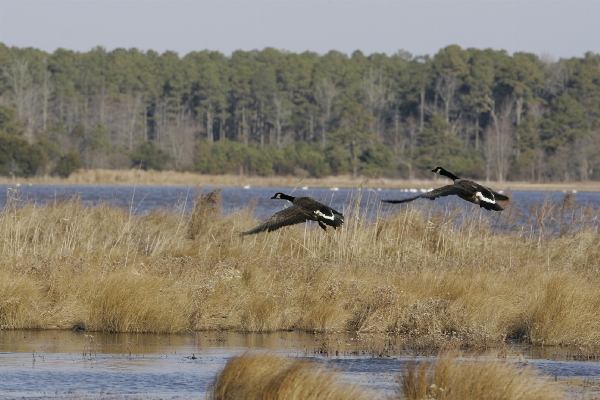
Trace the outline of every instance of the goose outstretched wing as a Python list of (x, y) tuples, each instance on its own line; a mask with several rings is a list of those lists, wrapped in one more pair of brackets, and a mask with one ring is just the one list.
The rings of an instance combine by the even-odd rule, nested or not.
[(424, 198), (428, 199), (433, 200), (437, 198), (451, 195), (468, 194), (468, 192), (455, 185), (447, 185), (419, 195), (404, 199), (396, 200), (381, 200), (384, 202), (394, 204), (404, 203), (412, 201), (419, 198)]
[(492, 190), (491, 190), (496, 200), (503, 201), (507, 201), (511, 199), (507, 196)]
[(315, 219), (310, 213), (295, 205), (292, 206), (274, 214), (267, 220), (251, 230), (241, 233), (241, 235), (249, 235), (265, 231), (270, 232), (278, 229), (282, 227), (306, 222), (306, 221)]

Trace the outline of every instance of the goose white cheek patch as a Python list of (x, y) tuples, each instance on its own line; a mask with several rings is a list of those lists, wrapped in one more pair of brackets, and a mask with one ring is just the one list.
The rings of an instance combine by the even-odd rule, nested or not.
[(334, 218), (333, 214), (331, 215), (327, 215), (323, 213), (320, 211), (317, 210), (313, 212), (315, 213), (315, 214), (322, 217), (326, 219), (333, 220), (334, 220)]
[(495, 201), (492, 199), (486, 198), (488, 197), (483, 196), (481, 192), (476, 192), (476, 196), (480, 201), (484, 201), (488, 203), (495, 204)]

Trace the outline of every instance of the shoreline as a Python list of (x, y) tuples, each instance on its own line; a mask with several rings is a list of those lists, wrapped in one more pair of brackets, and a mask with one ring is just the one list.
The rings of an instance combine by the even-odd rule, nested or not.
[[(276, 176), (270, 177), (227, 175), (205, 175), (189, 172), (128, 170), (81, 170), (64, 179), (47, 175), (33, 178), (18, 178), (0, 177), (0, 184), (9, 185), (13, 184), (22, 185), (104, 185), (131, 186), (222, 186), (226, 187), (245, 186), (272, 187), (297, 187), (306, 186), (310, 187), (367, 188), (380, 188), (415, 189), (439, 187), (449, 183), (448, 179), (413, 180), (359, 177), (354, 179), (350, 176), (331, 176), (324, 178), (301, 178), (293, 176)], [(596, 181), (580, 182), (555, 182), (543, 183), (521, 182), (491, 182), (479, 181), (483, 185), (491, 187), (495, 190), (564, 191), (587, 191), (596, 192), (600, 191), (600, 182)]]

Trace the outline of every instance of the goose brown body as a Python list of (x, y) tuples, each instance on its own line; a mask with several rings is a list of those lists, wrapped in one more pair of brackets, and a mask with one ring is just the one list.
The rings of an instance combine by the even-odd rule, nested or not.
[(290, 201), (292, 206), (276, 213), (263, 223), (248, 231), (242, 233), (242, 235), (249, 235), (265, 231), (270, 232), (286, 226), (312, 221), (317, 222), (324, 231), (328, 225), (336, 229), (343, 225), (344, 217), (342, 214), (328, 206), (321, 203), (309, 197), (294, 197), (286, 195), (282, 193), (276, 193), (271, 199), (281, 199)]
[(381, 200), (384, 202), (395, 204), (409, 202), (419, 198), (425, 198), (431, 200), (441, 197), (452, 195), (456, 195), (464, 200), (478, 205), (488, 210), (501, 211), (504, 209), (495, 201), (508, 201), (509, 197), (495, 191), (470, 180), (462, 179), (440, 167), (437, 167), (431, 171), (447, 177), (455, 182), (451, 185), (447, 185), (420, 195), (400, 200)]

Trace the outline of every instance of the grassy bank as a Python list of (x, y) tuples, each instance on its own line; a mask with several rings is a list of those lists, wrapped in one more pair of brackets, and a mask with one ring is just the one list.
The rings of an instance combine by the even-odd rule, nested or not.
[(399, 213), (367, 222), (363, 211), (352, 205), (345, 211), (346, 223), (341, 230), (324, 232), (317, 227), (305, 225), (288, 227), (272, 233), (242, 237), (238, 234), (258, 224), (248, 209), (231, 215), (219, 214), (219, 193), (199, 197), (193, 215), (180, 210), (159, 210), (143, 216), (131, 215), (127, 210), (109, 206), (87, 207), (74, 200), (43, 206), (30, 205), (19, 207), (10, 202), (0, 215), (0, 329), (35, 328), (81, 329), (118, 332), (173, 332), (220, 329), (258, 332), (291, 329), (326, 331), (346, 330), (395, 334), (403, 344), (434, 349), (447, 347), (484, 348), (499, 345), (509, 337), (535, 344), (600, 347), (600, 247), (597, 210), (576, 208), (568, 197), (562, 203), (545, 205), (531, 209), (525, 229), (513, 224), (514, 213), (493, 214), (471, 207), (462, 222), (456, 224), (458, 213), (438, 214), (424, 204), (399, 207)]
[[(425, 188), (438, 187), (450, 182), (446, 179), (441, 179), (433, 180), (409, 180), (382, 178), (375, 178), (363, 176), (354, 179), (350, 176), (332, 176), (319, 179), (315, 178), (301, 178), (293, 176), (277, 176), (267, 177), (239, 175), (204, 175), (192, 172), (128, 170), (80, 170), (65, 179), (51, 176), (45, 176), (30, 178), (16, 178), (0, 177), (0, 184), (14, 184), (91, 185), (135, 185), (176, 186), (246, 186), (273, 187), (293, 187), (297, 186), (355, 188), (360, 186), (372, 188)], [(586, 191), (600, 191), (600, 182), (566, 182), (544, 183), (518, 182), (489, 182), (489, 186), (497, 190), (533, 190), (552, 191), (571, 190)]]

